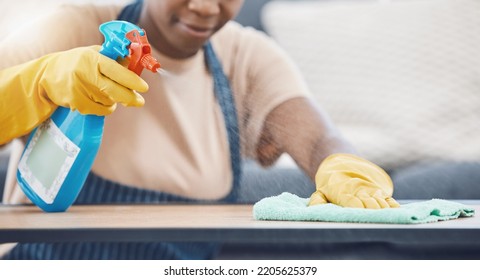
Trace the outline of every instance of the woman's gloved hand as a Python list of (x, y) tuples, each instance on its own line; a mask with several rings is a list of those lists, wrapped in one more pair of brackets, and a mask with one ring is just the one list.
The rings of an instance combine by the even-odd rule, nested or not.
[(38, 59), (0, 71), (0, 145), (5, 143), (17, 137), (25, 135), (38, 125), (47, 119), (53, 113), (57, 106), (61, 106), (76, 110), (83, 114), (108, 115), (114, 111), (118, 102), (126, 106), (141, 106), (145, 103), (143, 97), (136, 92), (144, 92), (148, 90), (148, 86), (146, 82), (134, 73), (115, 61), (99, 53), (100, 46), (75, 48), (71, 50), (49, 54)]
[(366, 160), (356, 156), (348, 154), (333, 154), (325, 159), (321, 164), (315, 176), (316, 186), (316, 191), (310, 196), (309, 206), (326, 203), (330, 202), (344, 207), (363, 208), (369, 208), (374, 209), (399, 207), (400, 205), (392, 198), (393, 190), (393, 184), (388, 174), (380, 167)]

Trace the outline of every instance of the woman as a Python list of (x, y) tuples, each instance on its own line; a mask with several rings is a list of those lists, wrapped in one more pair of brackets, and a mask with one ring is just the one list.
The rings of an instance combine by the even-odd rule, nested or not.
[[(33, 88), (26, 96), (43, 96), (42, 101), (28, 97), (21, 100), (35, 108), (47, 107), (19, 129), (12, 129), (14, 112), (6, 110), (0, 118), (6, 130), (18, 132), (4, 139), (2, 143), (23, 135), (49, 116), (54, 106), (61, 105), (80, 110), (75, 101), (78, 95), (87, 95), (81, 102), (82, 113), (105, 115), (115, 111), (106, 118), (103, 142), (90, 174), (76, 203), (151, 202), (184, 201), (235, 201), (241, 174), (241, 157), (251, 157), (267, 167), (283, 153), (288, 153), (313, 181), (317, 173), (317, 191), (312, 195), (311, 204), (331, 202), (350, 207), (384, 208), (399, 206), (392, 198), (393, 187), (387, 174), (372, 163), (350, 154), (354, 151), (335, 129), (326, 115), (309, 98), (309, 92), (296, 68), (281, 49), (264, 34), (231, 21), (241, 8), (242, 0), (147, 0), (136, 2), (126, 7), (104, 6), (67, 6), (35, 23), (30, 35), (19, 34), (3, 42), (1, 48), (6, 54), (22, 49), (21, 55), (1, 63), (2, 75), (20, 76), (24, 73), (55, 73), (55, 77), (70, 76), (71, 72), (101, 69), (87, 79), (78, 79), (70, 84), (59, 82), (53, 88), (62, 90), (69, 97), (58, 103), (54, 89), (41, 91), (30, 74), (30, 87), (20, 86), (11, 80), (2, 81), (0, 104), (16, 103), (3, 95), (10, 88)], [(216, 244), (190, 243), (81, 243), (77, 244), (23, 244), (16, 246), (6, 258), (92, 258), (96, 259), (213, 258)], [(145, 29), (153, 49), (151, 54), (159, 60), (167, 74), (162, 76), (144, 72), (141, 80), (115, 71), (101, 71), (113, 66), (99, 58), (90, 49), (76, 47), (102, 44), (103, 38), (97, 30), (100, 24), (115, 19), (129, 20)], [(93, 57), (91, 64), (65, 72), (65, 67), (48, 67), (61, 64), (57, 61), (80, 61), (77, 57)], [(135, 91), (146, 91), (144, 81), (149, 85), (143, 108), (115, 107), (116, 102), (139, 107), (144, 102)], [(96, 82), (97, 75), (118, 83), (106, 90)], [(29, 38), (35, 45), (16, 46), (14, 51), (12, 42), (21, 42), (18, 38)], [(94, 88), (85, 94), (78, 90), (78, 84), (87, 84)], [(36, 60), (18, 67), (8, 67), (39, 57), (47, 62), (40, 63)], [(39, 79), (48, 86), (52, 79)], [(118, 90), (125, 94), (115, 95)]]

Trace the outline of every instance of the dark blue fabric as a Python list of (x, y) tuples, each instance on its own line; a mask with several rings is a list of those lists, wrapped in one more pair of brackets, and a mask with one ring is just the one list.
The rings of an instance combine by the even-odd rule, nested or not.
[(117, 20), (122, 20), (130, 22), (135, 24), (138, 23), (139, 17), (140, 19), (141, 12), (143, 5), (143, 0), (137, 0), (131, 4), (128, 5), (122, 10), (117, 18)]
[[(77, 242), (75, 243), (41, 243), (19, 244), (6, 255), (3, 259), (212, 259), (218, 251), (219, 245), (215, 243), (196, 242)], [(157, 203), (180, 202), (200, 203), (205, 201), (197, 201), (166, 193), (141, 189), (131, 186), (122, 185), (105, 179), (91, 173), (88, 177), (82, 190), (76, 200), (75, 204), (143, 203)], [(239, 137), (237, 115), (230, 85), (216, 56), (211, 45), (204, 46), (206, 63), (213, 77), (215, 94), (224, 115), (231, 155), (231, 162), (233, 173), (233, 182), (232, 191), (223, 201), (232, 202), (236, 200), (240, 182), (241, 166)], [(143, 1), (139, 0), (125, 7), (117, 19), (136, 23), (139, 17)]]

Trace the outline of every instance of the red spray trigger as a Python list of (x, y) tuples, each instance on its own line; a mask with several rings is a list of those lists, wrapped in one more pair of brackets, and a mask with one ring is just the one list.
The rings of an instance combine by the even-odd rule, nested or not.
[[(129, 62), (128, 69), (134, 72), (140, 76), (144, 68), (148, 69), (152, 72), (156, 73), (160, 66), (159, 62), (151, 55), (151, 47), (149, 43), (146, 35), (140, 35), (139, 31), (135, 29), (125, 34), (125, 36), (131, 43), (129, 47)], [(145, 31), (142, 33), (146, 34)]]

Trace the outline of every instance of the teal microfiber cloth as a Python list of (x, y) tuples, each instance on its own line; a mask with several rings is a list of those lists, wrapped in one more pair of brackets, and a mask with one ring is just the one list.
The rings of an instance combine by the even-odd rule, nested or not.
[(404, 204), (397, 208), (373, 209), (345, 208), (331, 203), (319, 205), (307, 206), (309, 198), (302, 198), (287, 192), (285, 192), (277, 196), (268, 197), (261, 200), (256, 203), (253, 208), (253, 215), (255, 219), (260, 220), (304, 221), (343, 222), (370, 223), (401, 224), (414, 224), (434, 222), (453, 219), (460, 217), (469, 217), (474, 215), (474, 209), (460, 203), (439, 199)]

